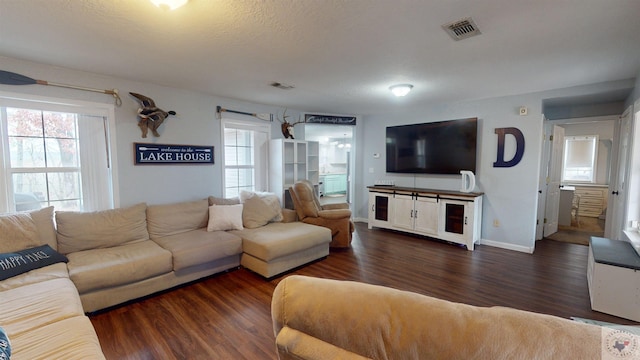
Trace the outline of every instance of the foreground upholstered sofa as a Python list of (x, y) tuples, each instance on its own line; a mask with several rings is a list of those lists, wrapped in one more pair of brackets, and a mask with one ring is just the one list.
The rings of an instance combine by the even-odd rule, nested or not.
[[(331, 233), (328, 229), (295, 221), (295, 216), (280, 214), (279, 204), (269, 204), (272, 210), (265, 211), (265, 202), (257, 198), (241, 200), (223, 200), (224, 205), (210, 206), (217, 198), (158, 205), (138, 204), (123, 208), (93, 212), (56, 211), (51, 207), (26, 213), (0, 215), (0, 310), (0, 327), (8, 334), (13, 350), (12, 359), (104, 359), (94, 330), (85, 313), (100, 310), (240, 266), (241, 262), (247, 268), (265, 277), (271, 277), (328, 255)], [(213, 214), (229, 221), (227, 214), (234, 214), (235, 231)]]
[(290, 359), (448, 359), (573, 359), (640, 358), (640, 338), (626, 332), (580, 323), (557, 317), (502, 307), (485, 308), (450, 302), (400, 290), (360, 283), (315, 278), (293, 275), (282, 280), (275, 289), (272, 302), (272, 316), (278, 354), (281, 360)]

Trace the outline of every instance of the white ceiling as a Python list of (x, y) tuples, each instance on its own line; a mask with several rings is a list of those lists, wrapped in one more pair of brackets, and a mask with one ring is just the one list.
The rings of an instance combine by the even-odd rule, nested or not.
[[(526, 93), (636, 77), (640, 68), (640, 0), (259, 0), (190, 0), (186, 6), (172, 12), (154, 7), (148, 0), (0, 0), (0, 55), (140, 81), (193, 90), (215, 95), (313, 112), (356, 114), (389, 113), (399, 109), (441, 103)], [(469, 16), (474, 19), (482, 35), (455, 42), (442, 30), (441, 25)], [(411, 82), (415, 89), (405, 98), (393, 98), (388, 90), (389, 85)], [(282, 90), (269, 86), (274, 81), (296, 86), (291, 90)]]

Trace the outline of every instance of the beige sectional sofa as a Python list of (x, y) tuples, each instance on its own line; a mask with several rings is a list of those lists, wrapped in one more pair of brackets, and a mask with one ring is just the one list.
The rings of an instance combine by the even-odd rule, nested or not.
[(479, 307), (447, 301), (409, 292), (356, 282), (331, 280), (294, 275), (283, 279), (275, 289), (272, 302), (272, 315), (278, 353), (280, 360), (365, 359), (591, 359), (640, 359), (640, 337), (624, 331), (581, 323), (553, 316), (502, 307)]
[[(26, 253), (47, 244), (57, 256), (64, 255), (68, 261), (49, 264), (0, 281), (0, 326), (8, 334), (13, 352), (12, 359), (103, 359), (96, 333), (85, 313), (99, 310), (230, 269), (239, 267), (241, 263), (247, 268), (265, 277), (271, 277), (330, 254), (331, 230), (295, 221), (295, 215), (285, 211), (286, 215), (267, 219), (264, 223), (252, 221), (252, 229), (207, 231), (212, 221), (210, 204), (225, 202), (224, 207), (240, 201), (212, 198), (202, 200), (160, 205), (139, 204), (123, 208), (96, 212), (76, 212), (56, 211), (51, 207), (27, 213), (0, 215), (0, 254), (7, 256), (4, 261), (0, 257), (0, 275), (5, 268), (13, 272), (19, 262), (39, 261), (50, 256), (44, 253)], [(251, 216), (251, 200), (243, 204)]]
[[(100, 345), (94, 329), (83, 308), (76, 286), (70, 279), (67, 265), (63, 262), (57, 262), (0, 281), (0, 325), (9, 337), (12, 353), (11, 360), (62, 359), (104, 359)], [(0, 253), (9, 254), (45, 244), (55, 250), (57, 246), (56, 235), (53, 219), (53, 206), (30, 213), (0, 216)], [(36, 260), (36, 258), (25, 258), (18, 255), (11, 255), (0, 259), (0, 269), (3, 273)]]

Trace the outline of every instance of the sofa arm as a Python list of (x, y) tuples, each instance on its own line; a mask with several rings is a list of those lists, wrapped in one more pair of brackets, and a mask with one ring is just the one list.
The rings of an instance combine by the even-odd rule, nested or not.
[(282, 222), (285, 223), (294, 222), (298, 221), (298, 219), (296, 211), (289, 209), (283, 208), (282, 211), (283, 218)]
[(351, 216), (351, 211), (347, 209), (336, 209), (334, 210), (322, 210), (318, 212), (318, 217), (320, 217), (326, 219), (337, 219), (350, 218)]
[(276, 335), (276, 343), (279, 359), (314, 360), (338, 359), (351, 360), (363, 360), (370, 359), (338, 347), (332, 344), (328, 343), (299, 331), (288, 327), (284, 327)]

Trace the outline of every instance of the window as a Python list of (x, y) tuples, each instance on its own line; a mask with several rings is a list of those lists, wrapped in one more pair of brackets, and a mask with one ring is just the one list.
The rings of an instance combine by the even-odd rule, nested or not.
[(49, 206), (54, 206), (58, 210), (94, 211), (114, 207), (113, 174), (110, 160), (111, 156), (109, 144), (109, 111), (98, 107), (106, 105), (99, 104), (97, 108), (80, 108), (76, 105), (55, 103), (32, 100), (20, 100), (0, 97), (0, 160), (3, 171), (0, 177), (0, 212), (23, 211)]
[(565, 137), (563, 169), (563, 182), (587, 182), (591, 183), (595, 182), (597, 145), (598, 141), (598, 136), (594, 135), (588, 136), (571, 136)]
[(228, 198), (238, 196), (241, 190), (256, 191), (267, 191), (268, 143), (270, 136), (270, 130), (269, 126), (222, 119), (223, 124), (224, 196)]

